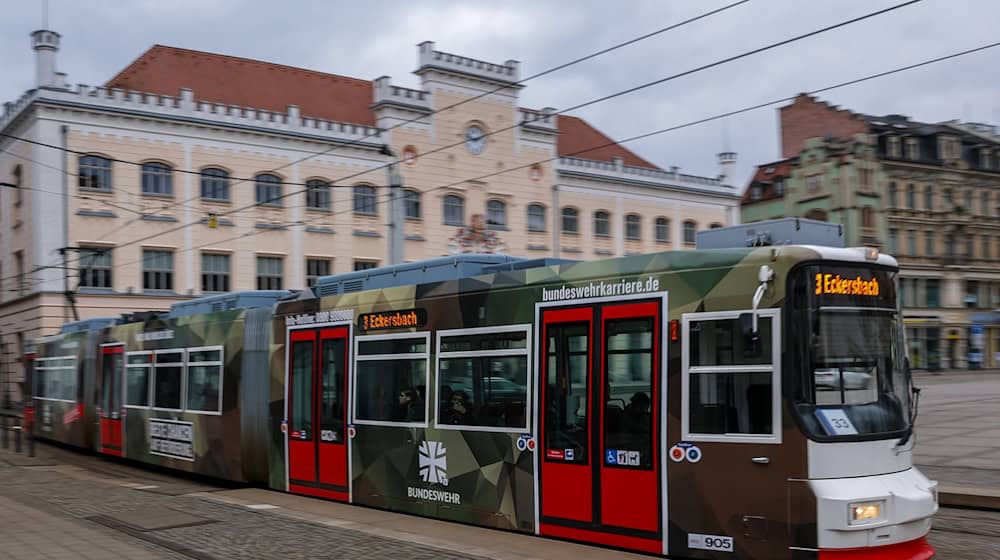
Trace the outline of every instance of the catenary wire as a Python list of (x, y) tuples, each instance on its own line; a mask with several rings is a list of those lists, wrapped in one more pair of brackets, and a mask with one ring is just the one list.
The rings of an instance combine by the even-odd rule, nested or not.
[[(469, 181), (479, 180), (507, 173), (567, 157), (571, 157), (618, 144), (623, 144), (719, 120), (792, 101), (798, 96), (794, 95), (755, 104), (676, 125), (582, 149), (572, 153), (535, 161), (527, 164), (436, 187), (422, 192), (426, 193), (444, 189)], [(995, 48), (1000, 47), (1000, 41), (926, 60), (916, 63), (818, 88), (804, 93), (808, 95), (815, 95), (888, 76)], [(252, 230), (233, 237), (178, 251), (182, 253), (207, 247), (211, 245), (254, 236), (271, 230)], [(285, 223), (289, 228), (298, 225), (305, 225), (302, 221)], [(125, 266), (141, 262), (142, 258), (119, 265)], [(354, 212), (350, 210), (344, 210), (333, 213), (336, 215)], [(391, 196), (375, 204), (385, 204), (391, 200)]]
[[(805, 39), (900, 9), (920, 2), (923, 0), (911, 0), (852, 18), (738, 54), (658, 79), (554, 112), (552, 116), (562, 114), (636, 92), (647, 88), (690, 75)], [(200, 221), (180, 225), (157, 233), (129, 241), (117, 246), (119, 248), (136, 244), (201, 223)], [(216, 217), (229, 216), (265, 204), (260, 202), (254, 203), (218, 213)], [(335, 180), (333, 184), (397, 164), (400, 160), (395, 161)], [(427, 155), (463, 145), (461, 141), (433, 149), (421, 155)], [(522, 126), (516, 124), (483, 134), (482, 137), (492, 136)], [(282, 199), (303, 193), (305, 189), (283, 194), (276, 198)], [(61, 147), (42, 144), (57, 149), (66, 150)], [(267, 201), (272, 202), (276, 199), (272, 198)], [(494, 173), (487, 176), (492, 176), (499, 173)]]

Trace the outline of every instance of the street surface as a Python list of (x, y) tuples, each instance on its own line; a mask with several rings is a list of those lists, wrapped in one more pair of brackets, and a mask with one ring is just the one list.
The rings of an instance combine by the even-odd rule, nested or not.
[[(180, 477), (40, 444), (37, 459), (0, 448), (0, 557), (7, 559), (167, 559), (171, 560), (368, 558), (529, 560), (534, 559), (628, 559), (644, 557), (615, 551), (344, 505), (254, 488), (225, 488), (210, 482)], [(1000, 373), (920, 375), (917, 382), (923, 389), (915, 455), (920, 468), (943, 485), (1000, 489)], [(941, 508), (929, 538), (942, 559), (1000, 559), (1000, 511)]]

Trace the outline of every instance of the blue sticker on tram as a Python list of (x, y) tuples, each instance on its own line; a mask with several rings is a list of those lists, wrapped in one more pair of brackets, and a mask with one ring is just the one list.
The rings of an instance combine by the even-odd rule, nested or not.
[(606, 452), (606, 463), (610, 465), (617, 465), (617, 451), (609, 448)]

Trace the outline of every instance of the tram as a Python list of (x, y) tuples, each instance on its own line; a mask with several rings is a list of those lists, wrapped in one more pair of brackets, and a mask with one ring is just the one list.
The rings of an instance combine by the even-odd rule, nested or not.
[(70, 323), (59, 334), (39, 340), (31, 356), (35, 435), (138, 462), (365, 506), (678, 558), (927, 559), (935, 554), (926, 540), (937, 505), (937, 488), (912, 465), (914, 390), (905, 354), (895, 260), (872, 249), (785, 246), (668, 252), (588, 262), (481, 255), (458, 256), (321, 278), (312, 290), (219, 294), (177, 304), (167, 313)]

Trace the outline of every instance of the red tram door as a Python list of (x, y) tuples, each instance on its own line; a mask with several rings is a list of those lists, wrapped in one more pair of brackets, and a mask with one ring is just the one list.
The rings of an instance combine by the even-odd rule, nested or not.
[(322, 329), (299, 330), (291, 332), (288, 366), (288, 423), (287, 430), (289, 491), (343, 501), (349, 501), (347, 438), (346, 430), (348, 385), (347, 376), (349, 332), (347, 326)]
[(119, 457), (123, 456), (123, 441), (122, 408), (123, 396), (122, 390), (123, 374), (124, 346), (120, 345), (102, 347), (101, 373), (101, 395), (99, 419), (100, 427), (100, 452)]
[(542, 311), (541, 358), (540, 488), (541, 534), (662, 554), (660, 414), (662, 332), (661, 303), (657, 301), (595, 305)]

